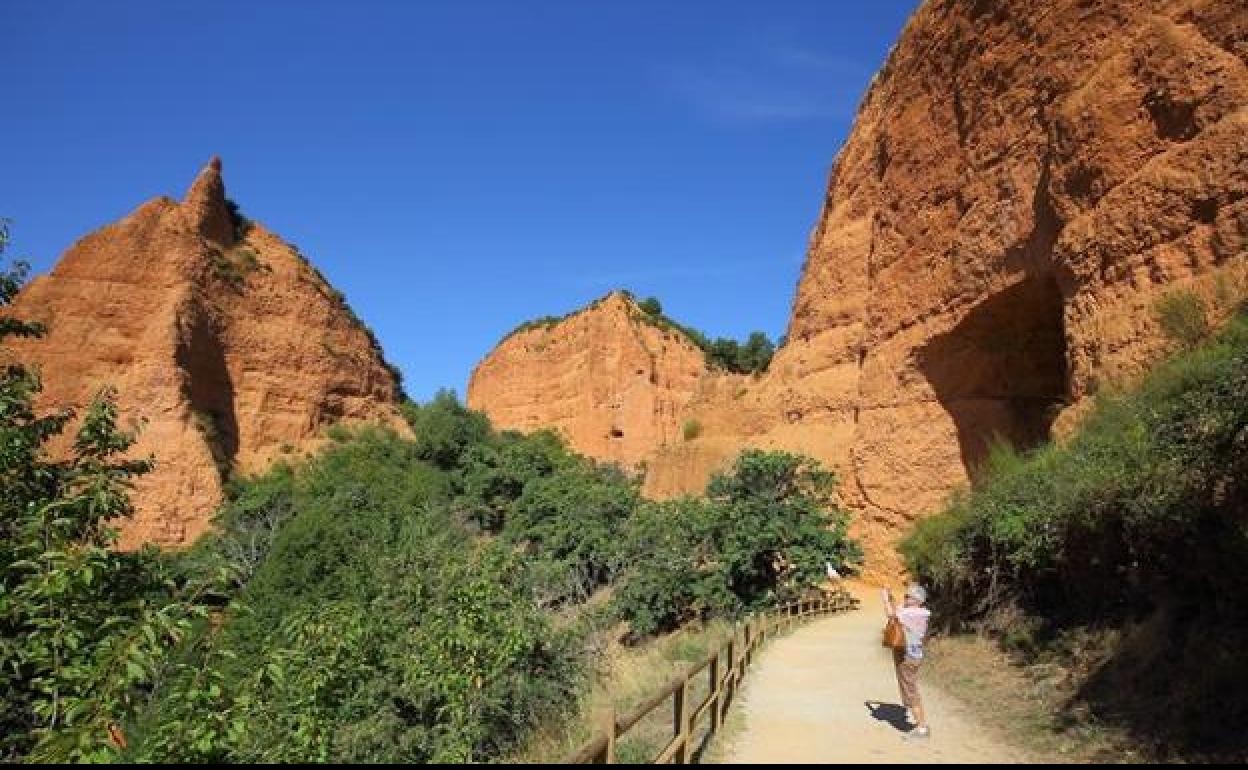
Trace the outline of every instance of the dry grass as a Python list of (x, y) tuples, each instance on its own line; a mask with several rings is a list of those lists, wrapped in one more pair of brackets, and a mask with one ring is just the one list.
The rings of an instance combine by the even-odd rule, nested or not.
[(1133, 752), (1127, 737), (1123, 732), (1098, 723), (1083, 709), (1071, 706), (1068, 671), (1054, 664), (1016, 665), (989, 639), (971, 634), (938, 638), (931, 643), (924, 671), (934, 682), (961, 701), (989, 729), (999, 734), (1004, 741), (1027, 751), (1036, 761), (1048, 763), (1135, 762), (1145, 760)]
[[(622, 635), (619, 628), (602, 632), (605, 643), (597, 656), (599, 662), (593, 675), (594, 684), (584, 698), (579, 711), (581, 718), (564, 725), (552, 725), (540, 731), (523, 751), (509, 760), (518, 763), (558, 762), (578, 748), (595, 733), (608, 708), (614, 704), (617, 714), (624, 714), (701, 661), (731, 637), (732, 626), (723, 622), (714, 622), (702, 628), (688, 628), (635, 647), (626, 646), (617, 641)], [(620, 763), (649, 763), (672, 738), (672, 707), (662, 704), (617, 742), (617, 758)], [(703, 674), (695, 678), (690, 699), (694, 705), (701, 703), (709, 691), (707, 676)]]

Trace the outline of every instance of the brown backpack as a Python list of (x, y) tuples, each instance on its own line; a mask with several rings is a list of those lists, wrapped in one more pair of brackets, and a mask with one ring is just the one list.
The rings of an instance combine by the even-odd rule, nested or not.
[(882, 647), (889, 648), (895, 650), (904, 649), (906, 645), (904, 630), (901, 623), (897, 617), (890, 617), (884, 629), (882, 639)]

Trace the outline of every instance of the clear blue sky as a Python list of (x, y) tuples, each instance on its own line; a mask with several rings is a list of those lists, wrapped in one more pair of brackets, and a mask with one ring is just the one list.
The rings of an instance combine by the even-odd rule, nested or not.
[(914, 0), (879, 2), (492, 2), (37, 2), (6, 0), (0, 30), (0, 215), (13, 219), (13, 256), (25, 256), (43, 273), (75, 239), (161, 193), (180, 196), (210, 155), (222, 155), (229, 194), (250, 215), (301, 247), (375, 330), (414, 398), (425, 399), (443, 385), (463, 392), (471, 367), (512, 327), (533, 316), (564, 313), (618, 286), (661, 298), (668, 314), (713, 336), (742, 336), (757, 328), (777, 338), (784, 330), (808, 235), (819, 209), (828, 172), (864, 91), (916, 4)]

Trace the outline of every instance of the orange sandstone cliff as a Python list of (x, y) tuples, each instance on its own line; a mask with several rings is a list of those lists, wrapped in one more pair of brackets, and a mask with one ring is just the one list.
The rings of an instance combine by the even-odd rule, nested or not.
[(477, 366), (470, 379), (467, 401), (470, 407), (487, 411), (496, 426), (518, 430), (557, 429), (580, 453), (634, 467), (661, 446), (675, 442), (684, 434), (680, 419), (699, 385), (711, 374), (702, 352), (683, 333), (646, 322), (644, 312), (625, 294), (617, 291), (557, 323), (518, 330), (498, 345), (494, 352)]
[[(1096, 389), (1132, 377), (1166, 349), (1155, 312), (1158, 299), (1179, 287), (1200, 293), (1217, 309), (1242, 290), (1248, 243), (1248, 5), (1241, 0), (927, 0), (917, 11), (863, 98), (854, 128), (834, 163), (824, 204), (812, 235), (783, 348), (760, 380), (699, 370), (688, 349), (671, 342), (647, 367), (616, 365), (637, 334), (616, 303), (602, 303), (532, 337), (519, 334), (491, 352), (474, 373), (467, 400), (504, 427), (559, 426), (577, 449), (600, 458), (645, 463), (647, 491), (658, 496), (696, 490), (743, 446), (782, 448), (812, 454), (839, 472), (874, 574), (888, 574), (898, 567), (892, 545), (915, 518), (938, 507), (952, 489), (967, 482), (995, 436), (1024, 447), (1067, 428)], [(700, 434), (687, 440), (678, 427), (696, 421)]]
[(136, 516), (122, 525), (123, 547), (149, 541), (171, 546), (190, 542), (207, 528), (228, 474), (259, 472), (276, 458), (316, 449), (327, 426), (344, 421), (382, 422), (402, 429), (397, 410), (400, 386), (368, 330), (359, 323), (341, 297), (294, 248), (256, 223), (246, 228), (227, 206), (220, 162), (216, 158), (199, 175), (182, 202), (163, 197), (145, 203), (124, 219), (86, 236), (69, 249), (50, 274), (33, 279), (6, 313), (47, 324), (45, 338), (7, 343), (2, 355), (40, 367), (44, 379), (40, 408), (83, 408), (101, 387), (115, 386), (123, 419), (142, 422), (136, 456), (155, 455), (156, 469), (136, 483)]

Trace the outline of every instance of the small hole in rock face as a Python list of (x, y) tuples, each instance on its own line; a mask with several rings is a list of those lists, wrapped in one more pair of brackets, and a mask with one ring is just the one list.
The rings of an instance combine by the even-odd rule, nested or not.
[(624, 435), (622, 430), (618, 428), (612, 428), (610, 432), (611, 438), (616, 439), (623, 438)]
[(1148, 111), (1153, 122), (1158, 136), (1171, 141), (1187, 141), (1199, 134), (1200, 128), (1196, 120), (1195, 105), (1178, 101), (1165, 91), (1152, 91), (1145, 97), (1144, 106)]
[(1217, 201), (1213, 199), (1204, 199), (1195, 202), (1192, 206), (1192, 218), (1204, 224), (1214, 224), (1216, 220), (1218, 210)]

